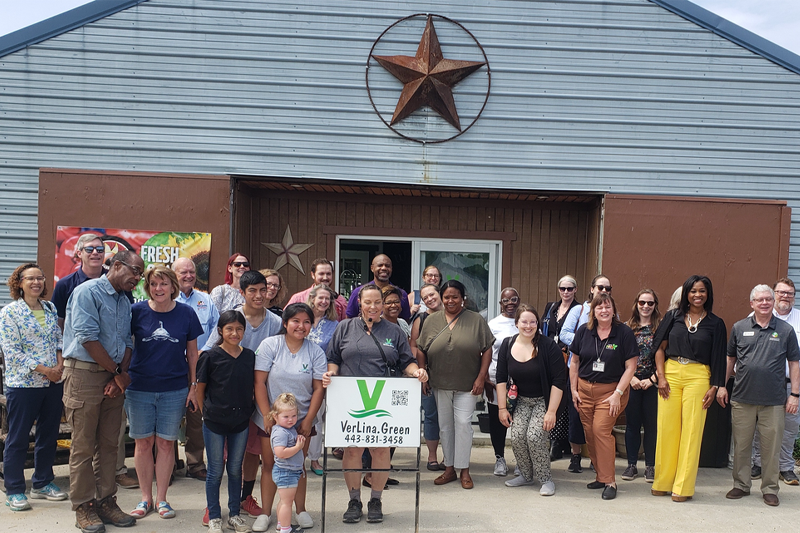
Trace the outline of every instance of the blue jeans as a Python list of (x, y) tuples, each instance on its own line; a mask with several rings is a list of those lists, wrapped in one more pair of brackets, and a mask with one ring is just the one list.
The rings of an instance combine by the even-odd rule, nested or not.
[(432, 392), (428, 395), (423, 394), (421, 402), (424, 414), (423, 429), (424, 437), (426, 441), (439, 441), (439, 431), (438, 414), (435, 397)]
[(207, 475), (205, 485), (207, 504), (210, 519), (221, 518), (221, 509), (219, 501), (219, 490), (223, 473), (225, 469), (225, 445), (227, 440), (228, 507), (230, 516), (238, 516), (240, 512), (240, 502), (242, 487), (242, 465), (248, 437), (248, 427), (238, 433), (219, 434), (212, 431), (204, 423), (203, 430), (207, 459)]
[(62, 407), (63, 384), (53, 384), (44, 388), (6, 388), (8, 424), (8, 434), (5, 445), (3, 462), (6, 494), (21, 494), (25, 492), (24, 466), (29, 445), (29, 433), (36, 421), (34, 456), (35, 469), (32, 478), (32, 488), (40, 489), (54, 480), (53, 468), (63, 406)]

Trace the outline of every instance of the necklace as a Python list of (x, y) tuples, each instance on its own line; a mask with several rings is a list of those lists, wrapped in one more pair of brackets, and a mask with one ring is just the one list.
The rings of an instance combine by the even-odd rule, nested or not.
[(698, 318), (696, 323), (692, 323), (691, 315), (687, 313), (686, 317), (687, 325), (688, 332), (693, 334), (697, 332), (698, 327), (700, 323), (706, 316), (706, 312), (704, 310), (700, 317)]

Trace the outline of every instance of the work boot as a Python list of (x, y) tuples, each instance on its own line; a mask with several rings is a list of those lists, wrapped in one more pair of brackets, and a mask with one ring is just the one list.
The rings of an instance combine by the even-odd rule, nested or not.
[(128, 527), (132, 526), (136, 523), (136, 519), (132, 516), (122, 511), (116, 503), (116, 496), (109, 496), (97, 503), (96, 513), (104, 524), (111, 524), (117, 527)]
[(96, 511), (96, 500), (91, 500), (80, 505), (76, 511), (76, 526), (84, 533), (105, 533), (105, 527), (98, 515)]

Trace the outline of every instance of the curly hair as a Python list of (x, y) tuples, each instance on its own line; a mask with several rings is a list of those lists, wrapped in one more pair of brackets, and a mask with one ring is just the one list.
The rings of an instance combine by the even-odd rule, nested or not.
[[(35, 263), (26, 263), (16, 268), (8, 278), (7, 281), (12, 299), (17, 300), (24, 297), (24, 296), (21, 284), (22, 273), (26, 270), (32, 268), (36, 268), (43, 272), (40, 266)], [(43, 289), (39, 297), (43, 299), (47, 294), (47, 285), (45, 280)]]

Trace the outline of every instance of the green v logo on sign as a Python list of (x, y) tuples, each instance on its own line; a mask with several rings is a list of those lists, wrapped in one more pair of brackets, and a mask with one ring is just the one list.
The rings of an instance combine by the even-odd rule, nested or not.
[(365, 410), (372, 410), (376, 408), (385, 384), (385, 380), (378, 380), (376, 383), (371, 396), (367, 388), (366, 380), (358, 380), (357, 382), (363, 405)]
[(382, 417), (393, 416), (388, 411), (381, 409), (376, 409), (386, 382), (385, 380), (377, 380), (372, 393), (370, 393), (365, 380), (357, 380), (357, 384), (364, 409), (355, 411), (352, 410), (348, 413), (355, 418), (364, 418), (370, 416)]

